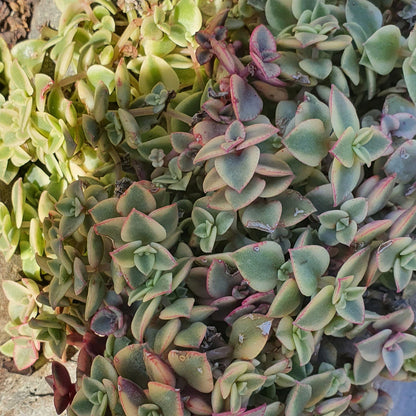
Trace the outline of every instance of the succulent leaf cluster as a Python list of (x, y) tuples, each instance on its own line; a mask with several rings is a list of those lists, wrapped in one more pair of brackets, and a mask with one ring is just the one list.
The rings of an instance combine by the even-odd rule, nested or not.
[[(43, 28), (41, 39), (24, 41), (10, 50), (0, 41), (0, 178), (10, 196), (0, 204), (0, 250), (9, 260), (14, 253), (21, 255), (24, 279), (2, 283), (9, 305), (10, 320), (6, 328), (11, 337), (0, 349), (20, 370), (53, 359), (51, 383), (57, 412), (75, 416), (193, 416), (296, 416), (387, 415), (393, 405), (388, 395), (372, 385), (378, 375), (396, 380), (416, 379), (416, 336), (411, 298), (415, 294), (416, 246), (416, 145), (415, 29), (409, 27), (408, 6), (400, 13), (390, 14), (397, 1), (346, 0), (335, 4), (321, 0), (274, 0), (56, 1), (63, 14), (58, 29)], [(73, 383), (63, 365), (71, 345), (79, 349), (77, 380)]]

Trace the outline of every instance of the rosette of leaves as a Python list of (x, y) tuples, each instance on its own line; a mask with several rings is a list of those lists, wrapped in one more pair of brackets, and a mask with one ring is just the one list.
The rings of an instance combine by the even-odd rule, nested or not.
[(191, 216), (193, 224), (195, 228), (193, 233), (198, 239), (201, 250), (205, 253), (209, 253), (213, 250), (215, 243), (225, 239), (227, 239), (226, 234), (235, 222), (236, 216), (234, 211), (225, 211), (219, 212), (209, 208), (206, 198), (203, 198), (195, 201)]
[[(228, 127), (224, 135), (217, 136), (204, 145), (194, 158), (194, 163), (209, 161), (206, 164), (207, 173), (203, 185), (205, 192), (212, 192), (209, 203), (211, 207), (223, 210), (232, 210), (236, 211), (247, 206), (259, 197), (273, 197), (283, 192), (289, 185), (292, 179), (292, 174), (289, 166), (272, 153), (262, 153), (259, 145), (267, 140), (278, 131), (273, 125), (265, 123), (251, 123), (246, 127), (241, 121), (235, 120)], [(263, 176), (273, 178), (266, 182)]]
[[(115, 267), (113, 273), (121, 275), (132, 289), (137, 289), (149, 279), (154, 279), (154, 290), (156, 294), (156, 279), (162, 287), (167, 283), (166, 279), (171, 282), (172, 276), (171, 270), (176, 266), (177, 262), (168, 249), (176, 243), (179, 233), (177, 229), (178, 223), (178, 209), (176, 204), (169, 205), (159, 198), (157, 194), (153, 193), (146, 187), (147, 183), (136, 182), (130, 186), (120, 198), (109, 198), (96, 205), (91, 213), (96, 223), (94, 227), (97, 234), (110, 238), (114, 248), (110, 253), (113, 263)], [(160, 197), (168, 196), (164, 191), (160, 191)], [(120, 287), (120, 283), (116, 283), (116, 287)], [(121, 283), (123, 287), (126, 283)], [(162, 280), (158, 280), (163, 276)]]
[(339, 243), (349, 246), (353, 241), (360, 223), (364, 221), (367, 215), (368, 205), (365, 198), (355, 198), (345, 202), (341, 205), (339, 210), (332, 210), (321, 214), (318, 218), (321, 224), (318, 233), (320, 240), (326, 244), (331, 246), (336, 245)]
[[(283, 78), (302, 85), (314, 86), (320, 81), (329, 78), (331, 82), (344, 89), (348, 90), (347, 81), (342, 71), (334, 64), (336, 52), (342, 51), (351, 43), (352, 39), (338, 21), (343, 18), (342, 9), (334, 5), (328, 5), (321, 1), (311, 3), (291, 1), (284, 5), (274, 0), (269, 0), (266, 4), (266, 17), (273, 33), (277, 35), (277, 46), (289, 49), (295, 49), (297, 53), (291, 52), (283, 52), (277, 62), (282, 68), (282, 74)], [(284, 12), (285, 19), (277, 16)], [(324, 90), (324, 86), (319, 85), (320, 89)]]
[(361, 341), (356, 344), (357, 352), (355, 356), (353, 369), (354, 373), (354, 383), (358, 385), (366, 384), (372, 380), (385, 368), (386, 368), (390, 376), (394, 377), (398, 375), (405, 361), (413, 359), (415, 354), (416, 337), (412, 334), (407, 332), (412, 324), (414, 314), (411, 308), (408, 307), (401, 310), (394, 312), (376, 320), (372, 325), (375, 333), (369, 337)]
[(98, 309), (106, 294), (105, 284), (111, 279), (111, 275), (108, 254), (109, 241), (105, 242), (101, 237), (95, 234), (92, 227), (94, 223), (88, 211), (99, 202), (108, 198), (108, 193), (102, 186), (95, 183), (91, 186), (86, 182), (76, 181), (70, 184), (55, 206), (49, 217), (44, 219), (43, 230), (46, 237), (45, 246), (45, 255), (37, 258), (42, 271), (51, 277), (50, 283), (47, 290), (49, 304), (53, 307), (60, 305), (67, 306), (69, 299), (80, 301), (85, 305), (84, 313), (85, 319), (89, 319)]
[(329, 104), (331, 116), (331, 123), (337, 140), (330, 151), (334, 158), (330, 169), (331, 181), (333, 189), (334, 206), (338, 205), (346, 199), (348, 194), (356, 187), (360, 179), (361, 170), (363, 164), (370, 166), (372, 162), (382, 156), (389, 148), (391, 140), (377, 129), (368, 127), (360, 128), (359, 120), (353, 105), (345, 96), (345, 95), (334, 86), (332, 86)]
[(249, 361), (245, 361), (237, 360), (228, 366), (221, 377), (216, 381), (212, 395), (212, 408), (215, 413), (219, 413), (223, 411), (229, 411), (236, 414), (241, 408), (246, 408), (251, 395), (264, 384), (266, 377), (256, 373), (255, 368)]
[(115, 369), (108, 359), (98, 355), (94, 360), (92, 364), (90, 376), (82, 379), (81, 387), (77, 392), (72, 400), (71, 409), (77, 416), (95, 415), (104, 416), (108, 410), (112, 414), (116, 414), (122, 412), (121, 406), (118, 400), (117, 387), (118, 375)]
[(402, 292), (409, 283), (416, 268), (415, 257), (416, 245), (411, 237), (399, 237), (392, 240), (388, 240), (380, 245), (377, 251), (377, 263), (378, 269), (382, 272), (388, 272), (392, 269), (395, 284), (398, 292)]

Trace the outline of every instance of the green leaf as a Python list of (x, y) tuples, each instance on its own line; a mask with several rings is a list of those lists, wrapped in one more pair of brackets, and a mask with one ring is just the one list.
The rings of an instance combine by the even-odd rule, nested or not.
[(301, 304), (302, 297), (295, 279), (288, 279), (280, 288), (277, 293), (272, 303), (269, 308), (267, 315), (273, 318), (281, 318), (290, 314)]
[[(238, 250), (231, 255), (242, 276), (254, 290), (261, 292), (266, 292), (274, 288), (277, 283), (277, 271), (284, 262), (284, 258), (282, 250), (279, 244), (271, 241), (266, 241), (249, 245), (248, 245)], [(262, 273), (257, 272), (262, 269)]]
[(238, 192), (241, 192), (249, 182), (253, 176), (260, 156), (260, 149), (255, 145), (245, 149), (240, 153), (231, 153), (215, 158), (215, 168), (222, 180), (230, 187)]
[(245, 209), (241, 218), (243, 225), (247, 228), (257, 229), (268, 233), (272, 233), (278, 226), (282, 211), (282, 206), (280, 201), (269, 201), (261, 200), (255, 202), (251, 204)]
[(354, 132), (357, 133), (360, 127), (359, 120), (355, 109), (353, 105), (345, 95), (336, 87), (332, 85), (330, 98), (329, 103), (330, 112), (331, 118), (331, 123), (333, 127), (336, 137), (340, 138), (347, 128), (351, 127)]
[(312, 76), (320, 80), (326, 79), (331, 72), (332, 68), (332, 63), (330, 59), (321, 58), (319, 59), (302, 59), (299, 63), (300, 68), (307, 73)]
[(350, 193), (357, 185), (360, 177), (361, 171), (361, 163), (357, 160), (355, 161), (351, 168), (347, 168), (342, 165), (337, 159), (334, 159), (331, 168), (331, 180), (333, 192), (334, 200), (334, 206), (336, 206), (343, 202), (348, 197)]
[(173, 69), (160, 57), (152, 55), (147, 55), (142, 63), (139, 80), (139, 87), (142, 94), (147, 94), (151, 92), (154, 86), (160, 82), (163, 83), (167, 90), (173, 90), (175, 91), (179, 89), (179, 78)]
[(346, 19), (348, 23), (354, 23), (360, 26), (364, 31), (368, 38), (381, 27), (383, 19), (382, 14), (378, 7), (366, 0), (347, 0), (345, 9)]
[(286, 405), (285, 416), (301, 416), (303, 413), (303, 411), (310, 399), (312, 395), (312, 388), (309, 384), (297, 383), (290, 391), (286, 400)]
[(315, 331), (322, 329), (331, 321), (335, 314), (336, 310), (332, 303), (332, 298), (334, 290), (333, 286), (328, 285), (323, 288), (314, 296), (306, 307), (299, 313), (297, 318), (293, 324), (304, 330)]
[(163, 414), (175, 416), (183, 416), (184, 414), (180, 394), (178, 390), (170, 386), (165, 385), (160, 383), (153, 382), (149, 382), (148, 386), (150, 398), (151, 402), (159, 406)]
[(199, 8), (193, 0), (180, 0), (176, 5), (173, 10), (173, 17), (176, 22), (182, 24), (185, 28), (188, 33), (192, 35), (196, 33), (201, 27), (202, 23), (202, 16)]
[(311, 214), (316, 211), (314, 206), (309, 199), (303, 196), (298, 192), (291, 189), (283, 192), (278, 195), (276, 199), (280, 201), (282, 205), (282, 213), (279, 224), (280, 227), (289, 227), (294, 225), (304, 220)]
[(88, 79), (94, 87), (97, 87), (100, 81), (105, 84), (110, 94), (111, 94), (114, 89), (115, 85), (115, 74), (109, 69), (101, 65), (93, 65), (88, 68), (87, 73), (87, 77)]
[(318, 166), (321, 161), (328, 153), (328, 137), (326, 136), (324, 124), (321, 120), (315, 119), (311, 119), (300, 122), (286, 137), (283, 142), (293, 156), (303, 163), (309, 166)]
[(355, 159), (355, 155), (353, 145), (356, 135), (352, 127), (348, 127), (341, 135), (339, 139), (331, 149), (330, 152), (341, 164), (347, 168), (351, 168), (354, 163)]
[(234, 347), (233, 358), (239, 359), (250, 360), (254, 359), (261, 352), (267, 341), (270, 332), (273, 319), (259, 314), (249, 314), (239, 318), (233, 323), (229, 341), (229, 344)]
[(168, 359), (169, 363), (177, 374), (185, 378), (186, 381), (195, 389), (203, 393), (210, 393), (213, 389), (213, 378), (211, 368), (205, 353), (202, 353), (194, 351), (182, 351), (172, 350), (169, 352)]
[[(224, 194), (226, 201), (229, 205), (227, 209), (221, 208), (223, 210), (228, 210), (232, 209), (236, 211), (247, 206), (253, 202), (256, 198), (260, 196), (263, 191), (265, 187), (266, 182), (263, 180), (255, 176), (241, 192), (238, 192), (230, 188), (225, 189)], [(217, 209), (211, 201), (210, 203), (210, 207)]]
[(324, 247), (313, 245), (311, 245), (289, 250), (293, 272), (300, 291), (304, 296), (311, 296), (315, 294), (318, 286), (318, 280), (325, 272), (328, 268), (330, 261), (330, 257), (327, 251)]
[(393, 25), (386, 25), (375, 32), (364, 44), (364, 50), (373, 70), (381, 75), (388, 75), (394, 68), (400, 53), (400, 44), (401, 34), (399, 28)]
[[(118, 200), (117, 205), (117, 210), (121, 216), (128, 216), (134, 208), (135, 209), (143, 213), (148, 214), (156, 209), (156, 201), (151, 192), (138, 182), (135, 182), (122, 194)], [(95, 206), (92, 211), (94, 214)]]
[(134, 208), (125, 220), (121, 230), (121, 238), (127, 242), (141, 241), (143, 246), (151, 242), (158, 242), (163, 241), (166, 237), (166, 230), (156, 221), (150, 217), (135, 209)]

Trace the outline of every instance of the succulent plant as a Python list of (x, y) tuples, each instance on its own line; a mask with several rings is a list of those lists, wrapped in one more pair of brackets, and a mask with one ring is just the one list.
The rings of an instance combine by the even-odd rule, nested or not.
[[(26, 278), (2, 284), (9, 303), (10, 322), (5, 326), (11, 338), (0, 351), (13, 358), (19, 370), (54, 359), (51, 378), (56, 410), (72, 416), (93, 415), (340, 416), (344, 414), (388, 415), (392, 400), (372, 385), (378, 375), (396, 380), (416, 379), (414, 315), (409, 300), (414, 294), (416, 203), (415, 137), (414, 32), (402, 18), (412, 10), (391, 15), (389, 1), (348, 0), (335, 4), (309, 0), (169, 1), (56, 1), (63, 14), (58, 29), (43, 28), (41, 39), (21, 42), (10, 51), (0, 39), (0, 179), (8, 186), (0, 211), (0, 250), (8, 258), (19, 253)], [(68, 344), (79, 349), (76, 383), (72, 383), (64, 367)]]

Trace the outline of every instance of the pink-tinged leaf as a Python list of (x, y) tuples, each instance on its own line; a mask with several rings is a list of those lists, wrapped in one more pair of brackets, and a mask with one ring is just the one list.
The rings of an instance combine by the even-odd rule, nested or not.
[(380, 317), (373, 323), (373, 327), (377, 330), (390, 329), (397, 332), (404, 332), (410, 328), (414, 321), (414, 313), (410, 305), (407, 307), (399, 310), (386, 315)]
[(317, 119), (310, 119), (301, 122), (286, 136), (283, 142), (291, 154), (299, 161), (309, 166), (318, 166), (323, 158), (327, 155), (328, 151), (329, 138), (326, 133), (324, 125), (322, 121)]
[(153, 403), (160, 407), (164, 415), (180, 416), (184, 416), (184, 411), (179, 390), (161, 383), (153, 382), (149, 382), (148, 387), (149, 395), (152, 403)]
[(330, 257), (328, 252), (324, 247), (313, 245), (292, 249), (290, 249), (289, 252), (293, 271), (298, 286), (301, 293), (306, 296), (311, 296), (315, 294), (318, 286), (318, 280), (325, 272), (328, 268), (330, 261)]
[(396, 219), (391, 227), (389, 234), (389, 238), (392, 239), (406, 236), (412, 232), (416, 227), (416, 205), (406, 210)]
[(278, 291), (266, 315), (275, 318), (281, 318), (285, 316), (289, 315), (300, 305), (302, 300), (302, 296), (296, 283), (295, 279), (291, 278), (284, 282)]
[(285, 416), (298, 416), (302, 415), (304, 409), (312, 396), (312, 388), (309, 384), (297, 383), (290, 391), (286, 400)]
[(246, 148), (260, 143), (266, 140), (279, 131), (278, 128), (274, 127), (273, 125), (269, 124), (261, 123), (263, 124), (256, 124), (245, 127), (245, 138), (243, 142), (237, 146), (236, 150), (241, 150)]
[(330, 152), (344, 167), (348, 168), (352, 167), (356, 158), (353, 148), (353, 143), (356, 137), (356, 134), (352, 128), (348, 127), (342, 134), (339, 138), (335, 145), (331, 148)]
[[(136, 384), (142, 388), (146, 388), (149, 379), (146, 370), (143, 357), (144, 344), (131, 344), (120, 350), (114, 357), (114, 366), (118, 374), (122, 377)], [(133, 388), (136, 386), (127, 386)]]
[(256, 168), (256, 173), (263, 176), (272, 177), (283, 177), (288, 176), (292, 177), (293, 173), (288, 164), (280, 159), (276, 154), (266, 153), (261, 153), (258, 164)]
[(382, 351), (382, 356), (385, 364), (390, 374), (394, 377), (400, 370), (404, 362), (403, 350), (395, 343), (388, 347), (384, 347)]
[(201, 322), (194, 322), (187, 328), (180, 331), (176, 336), (174, 340), (174, 344), (179, 347), (186, 348), (199, 348), (206, 334), (207, 329), (206, 325)]
[(408, 140), (398, 147), (394, 152), (389, 158), (385, 164), (384, 169), (387, 175), (396, 175), (396, 180), (400, 183), (407, 183), (415, 179), (416, 175), (416, 142), (413, 140)]
[(377, 261), (378, 267), (381, 272), (386, 272), (393, 268), (393, 266), (398, 255), (408, 246), (412, 243), (412, 239), (409, 237), (401, 237), (384, 242), (378, 247), (377, 254)]
[(139, 406), (147, 402), (148, 401), (142, 389), (138, 385), (131, 381), (122, 377), (118, 377), (118, 388), (119, 396), (121, 404), (126, 416), (137, 416)]
[(199, 415), (212, 415), (213, 413), (212, 408), (207, 402), (202, 395), (199, 395), (195, 393), (193, 393), (184, 398), (184, 404), (187, 410), (188, 409), (192, 414)]
[(254, 174), (260, 155), (260, 150), (257, 146), (252, 146), (238, 153), (231, 153), (215, 158), (215, 167), (219, 175), (224, 182), (233, 189), (240, 193), (250, 181)]
[[(228, 204), (228, 209), (226, 204), (219, 209), (224, 211), (228, 210), (232, 210), (236, 211), (245, 207), (249, 205), (257, 198), (261, 195), (266, 185), (266, 181), (254, 176), (245, 188), (240, 192), (238, 192), (230, 188), (225, 189), (224, 194), (225, 199)], [(215, 208), (213, 204), (213, 197), (210, 201), (210, 207)]]
[(396, 183), (395, 176), (389, 176), (378, 182), (378, 183), (370, 193), (367, 197), (368, 201), (368, 217), (376, 213), (382, 209), (386, 204), (391, 196), (392, 191)]
[[(375, 239), (376, 237), (385, 232), (392, 226), (393, 222), (390, 220), (375, 220), (365, 225), (358, 230), (354, 238), (354, 242), (358, 244), (365, 243), (365, 244), (369, 243)], [(389, 237), (394, 239), (390, 233)]]
[[(159, 319), (168, 320), (182, 317), (189, 318), (191, 313), (192, 308), (194, 304), (195, 300), (194, 298), (179, 298), (171, 304), (163, 309), (159, 315)], [(155, 298), (158, 299), (160, 298)]]
[(332, 303), (332, 298), (334, 290), (333, 286), (328, 285), (323, 288), (314, 296), (306, 307), (299, 313), (297, 318), (293, 324), (304, 330), (315, 331), (322, 329), (331, 321), (337, 311)]
[(163, 327), (159, 329), (155, 337), (153, 349), (156, 354), (162, 354), (170, 345), (173, 341), (176, 335), (179, 331), (181, 326), (181, 322), (179, 318), (177, 318), (168, 321)]
[(126, 242), (142, 241), (141, 242), (143, 246), (151, 242), (158, 242), (163, 241), (166, 237), (166, 231), (162, 225), (147, 215), (135, 209), (134, 208), (125, 220), (121, 230), (121, 238)]
[(243, 121), (249, 121), (254, 119), (261, 113), (263, 106), (263, 102), (253, 87), (249, 85), (246, 81), (237, 74), (233, 74), (230, 78), (230, 88), (231, 100), (235, 114), (238, 120)]
[(276, 53), (276, 42), (273, 35), (267, 28), (267, 27), (262, 24), (256, 27), (253, 31), (250, 37), (250, 54), (259, 56), (263, 60), (267, 62), (275, 60), (278, 57)]
[(241, 218), (242, 223), (246, 228), (257, 229), (265, 232), (272, 233), (278, 226), (282, 211), (282, 206), (280, 201), (269, 201), (262, 200), (253, 203), (245, 209)]
[(370, 362), (363, 359), (360, 354), (356, 353), (354, 360), (353, 368), (354, 376), (354, 384), (359, 385), (364, 385), (368, 383), (374, 379), (381, 371), (385, 365), (383, 358), (381, 357), (377, 360), (373, 362)]
[[(282, 250), (279, 244), (271, 241), (265, 241), (258, 243), (248, 245), (240, 249), (233, 253), (232, 257), (242, 276), (254, 290), (261, 292), (266, 292), (274, 288), (277, 283), (277, 271), (284, 261), (284, 258)], [(262, 269), (262, 273), (257, 272)]]
[(134, 209), (143, 213), (147, 214), (156, 209), (156, 201), (151, 192), (138, 182), (135, 182), (122, 194), (118, 200), (117, 205), (117, 210), (121, 216), (127, 216)]
[(225, 322), (230, 326), (232, 326), (237, 319), (245, 315), (247, 315), (253, 312), (256, 307), (253, 305), (241, 305), (228, 314), (224, 319)]
[(229, 412), (216, 413), (212, 413), (212, 416), (264, 416), (265, 414), (267, 405), (265, 404), (264, 404), (256, 408), (246, 411), (246, 409), (245, 408), (241, 409), (237, 412), (233, 412), (229, 411)]
[(213, 389), (214, 386), (212, 373), (210, 365), (205, 353), (202, 353), (194, 351), (186, 351), (170, 350), (168, 357), (169, 363), (177, 374), (185, 378), (190, 386), (203, 393), (210, 393)]
[(229, 152), (221, 146), (225, 141), (225, 136), (221, 135), (212, 139), (207, 143), (201, 149), (196, 155), (194, 159), (194, 164), (198, 163), (227, 154)]
[(103, 221), (94, 225), (94, 230), (97, 234), (106, 236), (110, 238), (113, 242), (115, 247), (119, 247), (125, 243), (122, 239), (120, 235), (120, 231), (125, 221), (124, 217), (112, 218)]
[(372, 336), (356, 344), (359, 353), (363, 358), (365, 360), (370, 362), (374, 362), (378, 360), (381, 355), (382, 351), (384, 345), (393, 332), (389, 329), (385, 329)]
[(282, 193), (278, 195), (276, 199), (280, 201), (282, 205), (282, 213), (279, 224), (282, 227), (289, 227), (298, 223), (302, 221), (306, 218), (311, 214), (317, 210), (315, 208), (309, 199), (303, 196), (299, 192), (292, 190), (287, 190)]
[(351, 394), (344, 397), (338, 397), (326, 400), (320, 403), (315, 407), (315, 411), (316, 411), (318, 415), (324, 415), (329, 414), (333, 411), (335, 411), (337, 415), (341, 415), (348, 407), (352, 398)]
[(210, 266), (206, 275), (206, 289), (209, 295), (214, 298), (220, 298), (230, 294), (233, 287), (238, 285), (241, 283), (242, 279), (241, 275), (238, 273), (229, 274), (228, 268), (224, 262), (220, 260), (214, 259)]
[(361, 171), (361, 163), (357, 160), (355, 161), (351, 168), (347, 168), (342, 165), (337, 159), (334, 159), (331, 168), (331, 182), (333, 191), (334, 203), (334, 207), (335, 207), (342, 203), (348, 197), (350, 193), (357, 185), (360, 177)]
[(331, 122), (333, 128), (336, 136), (340, 138), (347, 128), (351, 127), (354, 132), (357, 133), (360, 127), (359, 120), (355, 110), (354, 106), (346, 96), (334, 85), (332, 85), (329, 103)]
[(147, 375), (149, 376), (150, 380), (174, 387), (176, 383), (176, 378), (170, 367), (157, 355), (148, 350), (149, 349), (143, 348), (143, 357)]
[(23, 370), (31, 366), (36, 362), (39, 357), (38, 351), (35, 345), (34, 341), (29, 338), (21, 336), (23, 337), (14, 337), (13, 340), (14, 344), (13, 357), (14, 362), (18, 370)]
[(368, 246), (356, 252), (346, 260), (339, 270), (337, 274), (337, 279), (348, 276), (353, 275), (354, 279), (350, 285), (354, 286), (358, 285), (361, 281), (367, 269), (368, 264), (371, 252), (371, 248), (372, 247)]
[(251, 360), (260, 354), (268, 339), (273, 319), (259, 314), (248, 314), (239, 318), (233, 323), (229, 341), (229, 344), (234, 347), (233, 356), (235, 359)]
[(131, 325), (132, 333), (135, 338), (142, 344), (144, 340), (145, 329), (146, 330), (151, 320), (156, 313), (162, 298), (163, 297), (157, 297), (148, 302), (142, 303), (137, 310), (133, 318)]
[(212, 192), (218, 190), (227, 186), (226, 182), (222, 179), (218, 173), (215, 168), (211, 168), (204, 178), (203, 187), (203, 189), (205, 193)]
[(224, 135), (227, 128), (227, 124), (219, 123), (215, 121), (211, 120), (203, 120), (195, 125), (192, 130), (195, 141), (202, 146), (206, 145), (210, 140), (222, 135)]

